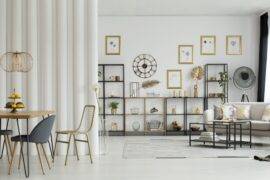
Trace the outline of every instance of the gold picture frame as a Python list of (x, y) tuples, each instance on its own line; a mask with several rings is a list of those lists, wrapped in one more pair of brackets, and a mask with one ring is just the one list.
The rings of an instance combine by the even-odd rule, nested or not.
[(242, 55), (242, 36), (240, 35), (227, 35), (226, 38), (226, 55)]
[(167, 89), (182, 89), (182, 70), (180, 69), (175, 69), (171, 70), (167, 70)]
[(194, 46), (192, 45), (178, 45), (178, 63), (181, 64), (193, 64), (194, 52)]
[(120, 55), (121, 53), (121, 36), (115, 35), (109, 35), (105, 36), (105, 54), (108, 55)]
[(203, 55), (216, 55), (216, 36), (214, 35), (202, 35), (200, 38), (200, 54)]

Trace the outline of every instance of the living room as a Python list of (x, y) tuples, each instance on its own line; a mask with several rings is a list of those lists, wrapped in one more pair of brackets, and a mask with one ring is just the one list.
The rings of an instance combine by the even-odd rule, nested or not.
[(230, 178), (261, 179), (268, 178), (270, 156), (270, 94), (267, 90), (269, 86), (270, 71), (268, 66), (270, 51), (268, 30), (270, 22), (268, 16), (270, 1), (235, 0), (223, 1), (206, 0), (202, 3), (192, 0), (188, 1), (178, 0), (128, 0), (56, 0), (0, 0), (0, 7), (0, 140), (0, 179), (49, 179), (63, 178), (68, 179), (159, 179), (172, 178), (195, 179), (199, 178), (210, 179), (226, 179)]

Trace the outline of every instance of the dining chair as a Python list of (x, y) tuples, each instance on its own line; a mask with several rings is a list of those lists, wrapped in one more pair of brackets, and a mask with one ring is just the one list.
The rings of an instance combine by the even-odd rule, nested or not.
[[(0, 146), (1, 152), (0, 159), (2, 159), (4, 152), (5, 147), (6, 149), (6, 151), (9, 164), (10, 162), (10, 158), (12, 150), (12, 149), (9, 136), (11, 136), (13, 132), (11, 131), (13, 130), (8, 130), (9, 120), (8, 118), (6, 122), (6, 127), (5, 129), (1, 129), (1, 126), (0, 129), (0, 139), (2, 135), (4, 138), (2, 146), (1, 147), (1, 139), (0, 142)], [(2, 147), (2, 150), (1, 148)]]
[[(93, 105), (85, 105), (83, 111), (79, 125), (76, 129), (72, 130), (62, 130), (56, 131), (56, 137), (53, 156), (55, 156), (56, 149), (57, 147), (57, 143), (63, 143), (68, 145), (67, 148), (65, 161), (65, 165), (67, 165), (67, 162), (69, 150), (71, 142), (71, 138), (73, 138), (74, 142), (77, 159), (78, 161), (79, 159), (78, 150), (77, 146), (77, 142), (80, 142), (87, 143), (88, 147), (89, 154), (91, 162), (91, 165), (93, 162), (92, 157), (91, 150), (88, 133), (91, 131), (95, 114), (95, 106)], [(88, 122), (88, 126), (85, 128), (82, 127), (85, 115), (87, 115)], [(64, 135), (68, 137), (68, 141), (59, 140), (59, 135)], [(85, 139), (79, 139), (78, 135), (82, 135), (85, 136)], [(55, 159), (54, 157), (53, 160)]]
[(40, 145), (48, 166), (50, 170), (51, 168), (51, 167), (47, 156), (44, 148), (44, 144), (49, 142), (49, 138), (52, 130), (55, 119), (55, 115), (52, 115), (48, 117), (39, 122), (34, 128), (29, 135), (20, 135), (12, 137), (11, 140), (12, 141), (14, 142), (14, 146), (12, 154), (11, 161), (9, 167), (9, 171), (8, 173), (10, 176), (14, 160), (17, 144), (20, 143), (20, 160), (22, 155), (22, 158), (24, 158), (23, 155), (23, 144), (28, 141), (35, 144), (38, 154), (39, 160), (41, 167), (42, 173), (45, 174), (44, 171), (42, 162), (41, 155), (39, 148), (39, 144)]

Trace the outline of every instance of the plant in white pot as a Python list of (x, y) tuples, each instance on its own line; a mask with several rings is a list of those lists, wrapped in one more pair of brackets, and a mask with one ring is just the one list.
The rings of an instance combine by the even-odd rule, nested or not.
[(119, 102), (113, 101), (109, 104), (109, 106), (111, 109), (111, 114), (116, 114), (117, 113), (118, 105), (119, 107)]

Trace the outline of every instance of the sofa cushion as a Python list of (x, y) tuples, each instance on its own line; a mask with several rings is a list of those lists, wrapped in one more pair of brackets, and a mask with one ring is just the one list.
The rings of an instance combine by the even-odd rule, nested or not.
[(264, 110), (262, 118), (262, 120), (266, 121), (270, 121), (270, 105), (267, 105)]
[(257, 130), (270, 130), (270, 122), (259, 120), (253, 120), (251, 121), (252, 127), (252, 129)]
[(267, 104), (261, 103), (255, 103), (251, 105), (251, 119), (257, 120), (261, 120), (262, 118), (263, 113), (265, 108)]
[(245, 120), (250, 119), (250, 112), (251, 106), (249, 105), (235, 105), (236, 109), (236, 112), (237, 120)]

